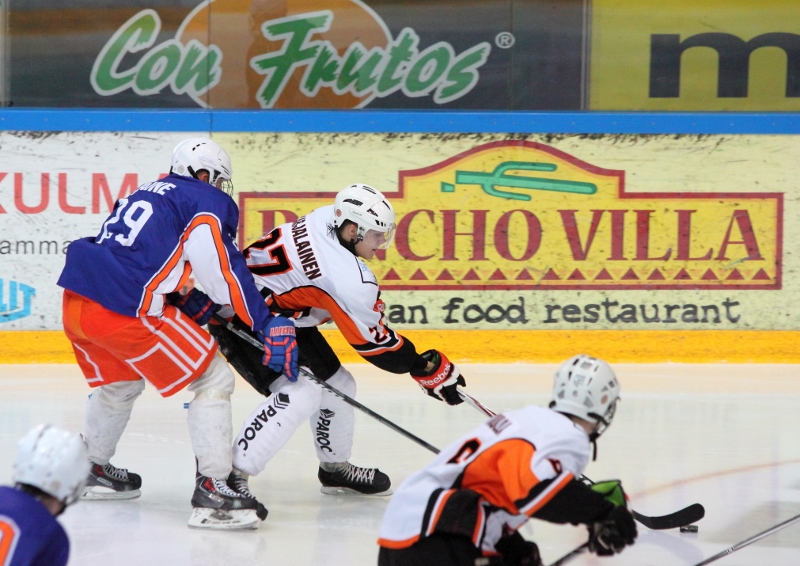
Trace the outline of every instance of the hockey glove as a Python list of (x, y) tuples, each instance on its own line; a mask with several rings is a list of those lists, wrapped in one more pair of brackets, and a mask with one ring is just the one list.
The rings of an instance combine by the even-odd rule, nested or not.
[(193, 287), (185, 296), (177, 292), (165, 295), (167, 302), (175, 306), (184, 314), (190, 318), (200, 326), (206, 325), (214, 314), (221, 308), (221, 305), (217, 305), (203, 292)]
[(626, 496), (618, 479), (609, 481), (599, 482), (591, 486), (592, 490), (599, 493), (615, 507), (603, 518), (589, 525), (589, 550), (600, 556), (609, 556), (622, 551), (626, 545), (632, 545), (637, 535), (637, 528), (632, 514), (628, 508)]
[(450, 405), (457, 405), (464, 402), (457, 390), (458, 385), (465, 386), (465, 380), (457, 366), (451, 362), (443, 353), (432, 349), (423, 353), (422, 357), (433, 364), (433, 368), (428, 372), (422, 370), (409, 372), (427, 394), (439, 400), (443, 400)]
[(299, 352), (296, 340), (294, 322), (290, 319), (279, 316), (272, 316), (265, 328), (257, 335), (264, 345), (264, 356), (262, 362), (272, 370), (284, 374), (292, 382), (296, 382), (299, 374), (298, 359)]
[(538, 547), (534, 542), (525, 540), (516, 530), (513, 534), (503, 537), (495, 544), (495, 548), (502, 556), (504, 566), (543, 566)]

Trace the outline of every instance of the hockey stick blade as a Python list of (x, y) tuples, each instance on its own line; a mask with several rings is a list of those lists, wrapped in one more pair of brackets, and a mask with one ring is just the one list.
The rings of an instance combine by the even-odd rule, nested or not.
[(700, 503), (695, 503), (687, 507), (668, 515), (658, 516), (646, 516), (634, 510), (633, 512), (634, 518), (646, 527), (652, 530), (663, 530), (676, 528), (689, 525), (698, 521), (704, 517), (705, 513), (704, 507)]

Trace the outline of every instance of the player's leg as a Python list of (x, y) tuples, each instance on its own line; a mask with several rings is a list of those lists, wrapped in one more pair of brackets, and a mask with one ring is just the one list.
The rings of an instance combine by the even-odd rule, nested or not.
[(87, 403), (83, 436), (86, 442), (88, 456), (92, 464), (83, 499), (132, 499), (140, 496), (141, 476), (124, 469), (113, 466), (110, 462), (130, 417), (133, 405), (144, 389), (145, 382), (132, 368), (92, 341), (92, 337), (107, 321), (102, 307), (78, 295), (65, 291), (63, 303), (63, 321), (65, 333), (71, 341), (76, 359), (89, 385), (94, 388)]
[(110, 462), (116, 451), (116, 447), (129, 420), (133, 405), (144, 389), (146, 383), (141, 378), (136, 381), (123, 381), (100, 386), (95, 389), (87, 402), (84, 432), (88, 456), (92, 464), (83, 499), (132, 499), (140, 496), (141, 478), (138, 474), (114, 466)]
[[(350, 463), (354, 432), (354, 411), (353, 407), (323, 387), (319, 409), (309, 419), (320, 465), (318, 477), (322, 485), (321, 492), (328, 494), (391, 495), (391, 483), (388, 476), (376, 468), (363, 468)], [(356, 383), (351, 373), (342, 365), (325, 381), (342, 393), (352, 398), (356, 395)]]
[(192, 499), (193, 512), (188, 524), (192, 527), (225, 529), (256, 528), (259, 520), (266, 519), (267, 509), (249, 494), (239, 493), (228, 484), (232, 469), (231, 451), (232, 421), (230, 396), (233, 392), (235, 383), (233, 374), (225, 361), (220, 356), (215, 356), (204, 373), (188, 386), (187, 390), (195, 394), (188, 411), (188, 425), (193, 451), (197, 459), (197, 470), (195, 490)]
[[(473, 565), (481, 555), (470, 539), (465, 537), (441, 534), (434, 534), (431, 536), (423, 538), (409, 547), (401, 549), (380, 548), (378, 558), (378, 566), (452, 566)], [(487, 560), (486, 564), (505, 564), (500, 556), (494, 561)]]
[(284, 375), (270, 385), (272, 395), (256, 407), (245, 420), (238, 435), (234, 438), (233, 453), (234, 472), (241, 472), (242, 477), (259, 474), (299, 428), (318, 408), (320, 403), (320, 386), (302, 377), (295, 382), (290, 382)]

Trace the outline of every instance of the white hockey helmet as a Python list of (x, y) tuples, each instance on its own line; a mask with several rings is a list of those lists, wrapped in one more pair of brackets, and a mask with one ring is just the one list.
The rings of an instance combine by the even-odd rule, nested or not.
[(334, 205), (333, 222), (335, 228), (339, 229), (347, 219), (358, 226), (358, 241), (363, 240), (368, 231), (372, 230), (384, 234), (380, 249), (387, 249), (393, 240), (396, 227), (395, 221), (396, 217), (393, 207), (379, 191), (365, 184), (352, 184), (339, 192), (336, 196)]
[(86, 446), (80, 435), (49, 424), (42, 424), (33, 428), (19, 440), (17, 458), (13, 468), (13, 481), (35, 487), (52, 496), (66, 505), (73, 503), (82, 494), (91, 466), (87, 456)]
[(189, 138), (179, 143), (173, 151), (172, 163), (170, 172), (178, 175), (196, 178), (199, 171), (206, 170), (209, 174), (208, 183), (223, 190), (230, 195), (233, 191), (232, 178), (232, 164), (229, 156), (217, 143), (207, 138)]
[(583, 354), (575, 356), (564, 362), (554, 376), (554, 389), (549, 407), (556, 411), (576, 416), (595, 424), (595, 432), (590, 436), (593, 440), (600, 436), (610, 424), (614, 415), (620, 392), (620, 385), (613, 371), (607, 363), (602, 360)]

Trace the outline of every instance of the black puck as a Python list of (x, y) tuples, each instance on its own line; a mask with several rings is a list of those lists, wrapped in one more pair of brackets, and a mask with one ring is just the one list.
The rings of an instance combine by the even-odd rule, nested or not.
[(687, 525), (685, 526), (681, 526), (680, 528), (680, 532), (683, 533), (697, 533), (698, 531), (698, 526), (696, 525)]

